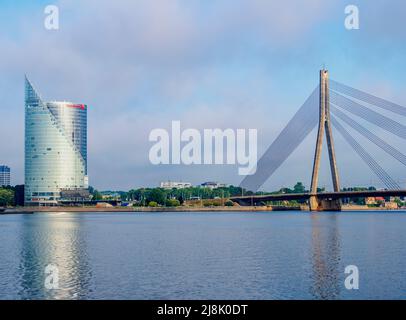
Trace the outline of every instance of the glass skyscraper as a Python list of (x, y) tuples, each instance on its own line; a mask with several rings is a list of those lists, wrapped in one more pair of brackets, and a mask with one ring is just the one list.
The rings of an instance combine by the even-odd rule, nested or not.
[(44, 102), (29, 81), (26, 77), (25, 82), (25, 205), (55, 205), (61, 200), (61, 191), (68, 191), (83, 190), (88, 188), (87, 163), (87, 106), (83, 104), (76, 104), (68, 102)]

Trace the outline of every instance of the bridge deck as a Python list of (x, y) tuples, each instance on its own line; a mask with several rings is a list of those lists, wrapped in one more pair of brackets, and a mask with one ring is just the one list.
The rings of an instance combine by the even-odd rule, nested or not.
[(308, 200), (311, 196), (315, 196), (319, 199), (331, 199), (331, 200), (347, 198), (358, 198), (375, 197), (406, 196), (406, 190), (368, 190), (364, 191), (352, 191), (330, 192), (326, 192), (314, 194), (308, 193), (277, 194), (264, 195), (258, 196), (249, 196), (233, 197), (229, 199), (243, 205), (246, 204), (257, 204), (261, 202), (271, 201), (298, 200)]

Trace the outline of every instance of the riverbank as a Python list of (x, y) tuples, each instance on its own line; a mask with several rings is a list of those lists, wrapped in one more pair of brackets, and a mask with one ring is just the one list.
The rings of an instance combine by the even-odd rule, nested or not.
[[(105, 207), (85, 206), (83, 207), (28, 207), (8, 208), (1, 212), (0, 215), (9, 214), (21, 214), (62, 212), (75, 212), (79, 213), (84, 212), (97, 212), (101, 213), (106, 212), (112, 213), (117, 212), (152, 212), (150, 213), (157, 212), (261, 212), (284, 211), (309, 211), (308, 206), (296, 206), (292, 207), (284, 206), (234, 206), (230, 207), (224, 206), (204, 207), (194, 206), (166, 207)], [(390, 209), (382, 207), (373, 208), (365, 206), (350, 205), (342, 206), (342, 211), (405, 211), (405, 209)]]
[(406, 209), (406, 208), (397, 208), (379, 207), (369, 207), (365, 205), (343, 205), (341, 209), (343, 210), (341, 211), (405, 211)]
[(260, 206), (235, 206), (229, 207), (225, 206), (207, 207), (189, 207), (185, 206), (177, 207), (102, 207), (104, 208), (92, 206), (90, 207), (28, 207), (10, 208), (1, 213), (0, 214), (25, 214), (37, 212), (101, 212), (99, 213), (108, 212), (252, 212), (283, 211), (293, 211), (304, 210), (299, 207)]

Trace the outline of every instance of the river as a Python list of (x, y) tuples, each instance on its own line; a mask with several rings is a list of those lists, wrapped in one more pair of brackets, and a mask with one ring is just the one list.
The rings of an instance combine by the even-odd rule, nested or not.
[[(195, 213), (38, 213), (30, 215), (0, 215), (0, 299), (406, 299), (406, 212), (380, 212), (309, 213), (305, 212)], [(355, 265), (359, 272), (359, 290), (348, 290), (345, 285), (345, 267)], [(49, 288), (49, 275), (58, 288)]]

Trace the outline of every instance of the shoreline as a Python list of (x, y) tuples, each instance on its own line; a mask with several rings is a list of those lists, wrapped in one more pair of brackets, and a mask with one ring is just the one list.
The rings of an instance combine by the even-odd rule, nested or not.
[(90, 207), (31, 207), (11, 208), (7, 209), (3, 212), (0, 212), (0, 214), (19, 214), (55, 212), (97, 212), (101, 213), (106, 212), (129, 212), (140, 213), (144, 212), (148, 213), (161, 212), (257, 212), (280, 211), (297, 211), (301, 208), (289, 208), (277, 210), (271, 207), (243, 207), (238, 206), (234, 207), (108, 207), (104, 208)]
[[(185, 206), (179, 207), (110, 207), (100, 208), (92, 206), (93, 207), (29, 207), (7, 208), (3, 211), (0, 211), (0, 215), (17, 214), (48, 213), (57, 212), (74, 212), (78, 213), (85, 212), (103, 213), (106, 212), (110, 213), (119, 212), (147, 213), (162, 212), (268, 212), (299, 211), (310, 212), (308, 206), (285, 207), (279, 206), (239, 206), (227, 207), (223, 206), (215, 207), (189, 207)], [(341, 212), (352, 211), (366, 212), (371, 211), (405, 212), (406, 208), (390, 209), (382, 207), (372, 208), (364, 206), (352, 206), (343, 206)]]

